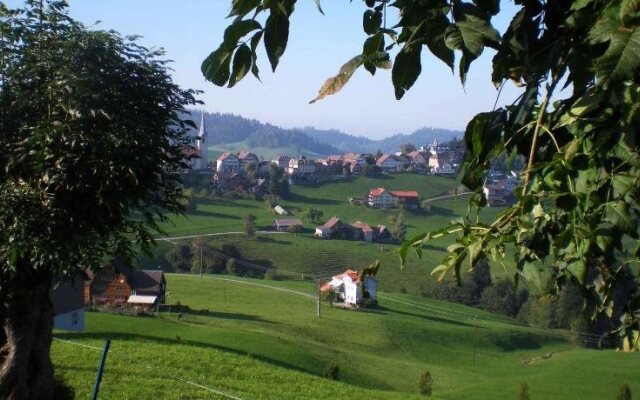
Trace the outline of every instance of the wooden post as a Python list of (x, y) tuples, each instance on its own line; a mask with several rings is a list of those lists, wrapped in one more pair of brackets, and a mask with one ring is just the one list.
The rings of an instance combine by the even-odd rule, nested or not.
[(97, 400), (100, 386), (101, 382), (107, 355), (110, 347), (110, 340), (106, 340), (104, 347), (102, 356), (97, 375), (92, 398), (93, 400)]

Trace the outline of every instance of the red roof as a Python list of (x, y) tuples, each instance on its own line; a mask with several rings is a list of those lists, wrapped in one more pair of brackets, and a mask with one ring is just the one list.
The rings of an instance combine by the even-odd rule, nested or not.
[(391, 191), (391, 194), (397, 197), (406, 198), (419, 198), (419, 193), (418, 195), (417, 191)]
[(353, 223), (351, 223), (351, 226), (357, 229), (362, 229), (363, 232), (373, 232), (372, 228), (366, 223), (360, 222), (362, 221), (357, 221)]
[(338, 275), (332, 277), (335, 279), (341, 280), (345, 278), (344, 277), (348, 276), (352, 281), (357, 281), (361, 278), (358, 272), (350, 269), (347, 269), (346, 271)]
[(369, 193), (372, 196), (378, 196), (385, 192), (386, 190), (383, 188), (374, 188), (376, 189), (371, 189)]
[(330, 229), (336, 226), (340, 221), (341, 220), (337, 217), (336, 216), (332, 217), (323, 225), (319, 228), (323, 228)]

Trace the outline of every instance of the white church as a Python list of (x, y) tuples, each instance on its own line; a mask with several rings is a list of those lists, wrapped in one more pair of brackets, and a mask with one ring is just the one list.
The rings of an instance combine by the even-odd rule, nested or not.
[(208, 162), (206, 141), (207, 137), (206, 126), (204, 116), (204, 110), (201, 113), (201, 119), (197, 136), (196, 137), (196, 144), (195, 148), (191, 148), (190, 155), (196, 155), (200, 158), (192, 158), (190, 161), (192, 170), (204, 170), (208, 169)]

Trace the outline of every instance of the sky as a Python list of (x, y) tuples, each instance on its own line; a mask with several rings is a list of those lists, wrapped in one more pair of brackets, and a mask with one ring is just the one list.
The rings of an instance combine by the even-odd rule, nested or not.
[[(71, 16), (87, 25), (102, 29), (113, 29), (124, 35), (141, 35), (140, 43), (148, 47), (163, 47), (166, 51), (166, 58), (173, 60), (173, 80), (183, 87), (202, 90), (201, 100), (205, 102), (203, 109), (212, 112), (231, 113), (288, 128), (312, 126), (321, 129), (337, 129), (347, 133), (377, 139), (399, 133), (410, 133), (422, 127), (429, 127), (462, 130), (475, 113), (492, 110), (498, 93), (490, 79), (492, 53), (487, 51), (472, 65), (465, 88), (446, 65), (435, 59), (424, 47), (422, 61), (422, 75), (401, 101), (395, 100), (390, 71), (379, 70), (373, 77), (361, 67), (341, 92), (316, 103), (308, 104), (326, 79), (336, 74), (342, 64), (361, 52), (362, 44), (367, 36), (362, 30), (362, 13), (367, 9), (362, 0), (321, 0), (325, 16), (319, 13), (313, 0), (298, 0), (292, 19), (288, 47), (275, 73), (271, 69), (265, 54), (259, 60), (261, 82), (249, 75), (232, 89), (218, 87), (205, 80), (200, 71), (201, 61), (221, 43), (224, 30), (232, 21), (226, 18), (232, 0), (69, 0)], [(493, 23), (501, 32), (507, 26), (514, 7), (510, 2), (503, 2), (504, 13)], [(509, 82), (499, 97), (498, 105), (510, 103), (520, 92)], [(397, 17), (389, 11), (388, 24), (392, 25)], [(9, 0), (9, 6), (21, 6), (21, 1)]]

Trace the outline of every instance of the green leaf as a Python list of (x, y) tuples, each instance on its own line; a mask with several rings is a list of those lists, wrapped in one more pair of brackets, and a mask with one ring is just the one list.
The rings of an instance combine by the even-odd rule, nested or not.
[(459, 73), (463, 86), (466, 80), (466, 76), (471, 64), (483, 51), (485, 44), (495, 44), (499, 42), (500, 38), (498, 33), (487, 21), (479, 19), (471, 19), (467, 20), (463, 20), (448, 26), (445, 32), (444, 39), (446, 45), (449, 49), (462, 51), (463, 55), (460, 64), (460, 71)]
[(203, 62), (201, 66), (201, 70), (205, 78), (218, 86), (224, 86), (228, 81), (230, 74), (230, 67), (232, 50), (229, 49), (222, 44), (218, 49), (210, 54)]
[(594, 65), (596, 73), (596, 81), (598, 85), (606, 89), (612, 83), (627, 80), (637, 76), (640, 66), (640, 29), (636, 24), (629, 27), (624, 26), (616, 16), (606, 15), (595, 25), (591, 32), (591, 37), (594, 42), (609, 42), (608, 48), (603, 55), (599, 57), (594, 61)]
[(411, 88), (417, 79), (421, 72), (421, 62), (420, 58), (421, 52), (421, 46), (413, 46), (409, 48), (406, 45), (397, 55), (392, 70), (392, 81), (394, 86), (396, 99), (400, 100), (403, 97), (407, 90)]
[(605, 213), (607, 220), (613, 224), (618, 226), (622, 231), (627, 233), (631, 232), (635, 230), (636, 222), (629, 212), (628, 207), (626, 203), (622, 201), (616, 202), (610, 202), (605, 204)]
[(237, 49), (233, 59), (231, 74), (229, 81), (228, 87), (231, 88), (238, 82), (243, 79), (248, 72), (251, 68), (253, 59), (253, 54), (250, 48), (245, 43)]
[(372, 10), (366, 10), (363, 14), (363, 29), (368, 35), (372, 35), (376, 33), (381, 26), (382, 22), (382, 18), (383, 16), (381, 12)]
[(262, 0), (232, 0), (231, 10), (228, 17), (236, 16), (240, 18), (244, 17), (247, 14), (252, 10), (259, 6)]
[(489, 14), (494, 15), (498, 14), (500, 10), (500, 1), (498, 0), (473, 0), (474, 4), (475, 4), (481, 9)]
[(445, 277), (448, 271), (450, 270), (451, 266), (442, 264), (437, 266), (432, 270), (431, 275), (438, 275), (437, 278), (438, 282), (441, 282)]
[(525, 263), (522, 270), (521, 276), (529, 283), (533, 284), (536, 288), (541, 289), (541, 281), (538, 269), (536, 267), (533, 263)]
[(232, 48), (236, 46), (237, 42), (243, 37), (252, 31), (262, 29), (262, 26), (255, 20), (250, 19), (248, 20), (242, 20), (238, 21), (227, 27), (224, 33), (224, 42), (226, 46)]
[(364, 63), (364, 58), (361, 54), (354, 57), (342, 66), (337, 75), (326, 80), (322, 87), (320, 89), (317, 97), (309, 102), (311, 104), (322, 99), (327, 96), (339, 92), (349, 80), (357, 68)]
[(586, 279), (586, 275), (587, 269), (585, 264), (583, 260), (579, 259), (567, 265), (567, 269), (576, 279), (580, 284), (580, 285), (584, 285)]
[(266, 22), (266, 26), (264, 32), (264, 42), (267, 55), (273, 71), (275, 72), (280, 59), (284, 53), (287, 45), (289, 33), (289, 20), (288, 15), (278, 12), (272, 11)]

